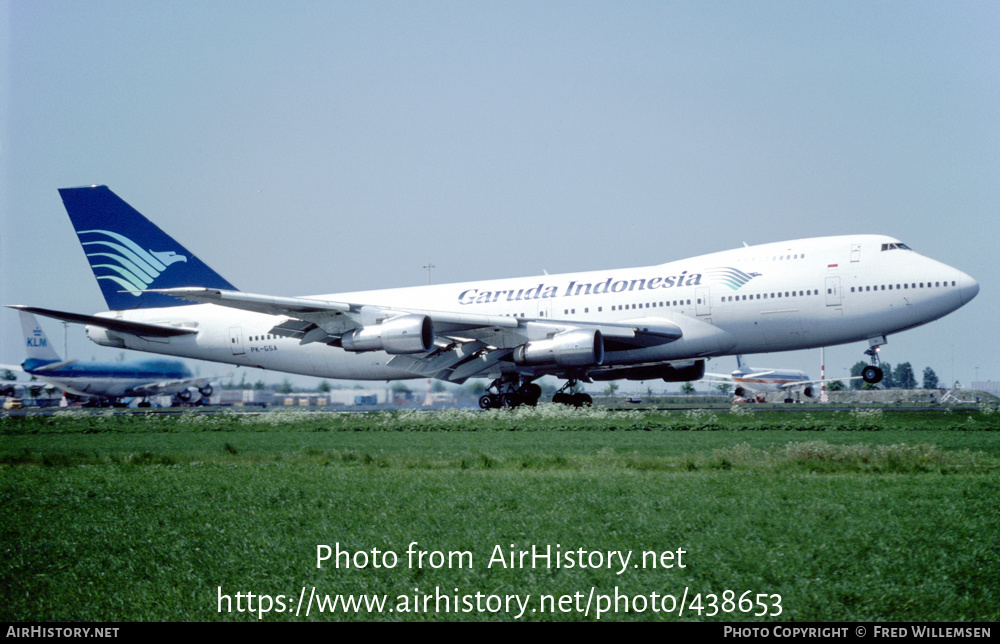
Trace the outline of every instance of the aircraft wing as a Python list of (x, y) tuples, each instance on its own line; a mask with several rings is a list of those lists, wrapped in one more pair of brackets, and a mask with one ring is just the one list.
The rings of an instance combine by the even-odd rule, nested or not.
[[(16, 380), (0, 380), (0, 398), (7, 394), (16, 394), (17, 391), (22, 391), (29, 394), (32, 390), (43, 391), (53, 391), (59, 389), (51, 384), (41, 380), (32, 380), (28, 381)], [(12, 365), (0, 365), (0, 370), (8, 370), (28, 374), (19, 367)]]
[(112, 318), (71, 313), (21, 305), (6, 305), (10, 308), (45, 316), (64, 321), (100, 327), (144, 337), (170, 337), (197, 333), (197, 329), (159, 325), (129, 321)]
[[(774, 374), (777, 370), (766, 370), (757, 372), (740, 375), (738, 379), (733, 375), (709, 373), (705, 373), (705, 378), (709, 378), (733, 382), (747, 381), (751, 381), (763, 378)], [(791, 384), (803, 384), (797, 381), (797, 382)]]
[(828, 378), (820, 380), (799, 381), (786, 383), (780, 386), (780, 390), (786, 390), (814, 385), (836, 381), (847, 381), (859, 379), (862, 379), (862, 376), (856, 376), (852, 377)]
[(210, 378), (189, 378), (187, 379), (178, 379), (155, 382), (133, 387), (129, 391), (130, 395), (152, 396), (156, 395), (177, 393), (191, 387), (202, 388), (209, 384)]
[[(493, 367), (499, 361), (509, 357), (513, 349), (528, 342), (546, 339), (568, 330), (587, 329), (599, 331), (608, 350), (621, 350), (648, 347), (675, 341), (683, 336), (681, 328), (669, 320), (660, 318), (643, 318), (624, 323), (595, 323), (473, 314), (412, 308), (386, 307), (364, 303), (281, 297), (199, 287), (150, 290), (187, 300), (288, 317), (271, 330), (272, 334), (299, 339), (300, 343), (321, 342), (335, 346), (344, 346), (354, 332), (405, 316), (420, 316), (429, 320), (432, 339), (424, 345), (423, 350), (400, 352), (389, 363), (418, 375), (460, 381)], [(351, 350), (368, 350), (355, 345)]]
[[(382, 307), (375, 305), (301, 298), (288, 298), (196, 287), (149, 290), (196, 302), (209, 303), (250, 311), (284, 316), (308, 322), (327, 331), (329, 335), (335, 335), (400, 315), (425, 315), (433, 321), (435, 334), (444, 336), (459, 335), (464, 331), (488, 331), (493, 334), (502, 334), (506, 328), (514, 335), (534, 336), (529, 326), (537, 325), (545, 332), (539, 337), (525, 337), (511, 346), (573, 328), (598, 328), (611, 342), (620, 342), (630, 347), (651, 346), (676, 340), (683, 336), (680, 328), (665, 319), (638, 320), (638, 324), (569, 322), (563, 323), (544, 320), (395, 307)], [(305, 342), (322, 340), (317, 337), (303, 338), (314, 329), (310, 326), (293, 324), (284, 329), (289, 332), (278, 335), (297, 336)]]

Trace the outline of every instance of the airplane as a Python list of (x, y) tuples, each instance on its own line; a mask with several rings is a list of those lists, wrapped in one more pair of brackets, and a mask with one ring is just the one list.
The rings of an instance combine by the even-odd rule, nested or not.
[(741, 355), (737, 355), (737, 368), (730, 375), (706, 373), (704, 378), (736, 383), (736, 387), (734, 392), (737, 398), (758, 402), (764, 402), (766, 392), (786, 392), (785, 403), (794, 401), (790, 397), (791, 392), (799, 392), (810, 398), (814, 398), (818, 392), (818, 385), (833, 381), (858, 379), (860, 376), (814, 380), (810, 380), (807, 374), (799, 370), (764, 368), (755, 368), (743, 363)]
[[(5, 398), (22, 399), (26, 397), (37, 398), (44, 394), (48, 395), (58, 390), (53, 385), (37, 380), (30, 381), (10, 380), (4, 380), (0, 382), (0, 399)], [(13, 372), (10, 374), (15, 376), (14, 371), (22, 371), (18, 368), (16, 369), (11, 365), (0, 365), (0, 370)]]
[[(140, 406), (149, 406), (148, 397), (156, 395), (175, 395), (184, 402), (192, 399), (192, 390), (197, 390), (205, 400), (211, 395), (213, 388), (208, 378), (194, 378), (189, 368), (179, 360), (150, 359), (135, 361), (106, 362), (62, 360), (52, 346), (34, 315), (22, 310), (20, 314), (27, 358), (21, 367), (0, 364), (0, 368), (22, 371), (66, 393), (71, 399), (81, 399), (97, 405), (121, 405), (122, 398), (141, 398)], [(13, 396), (16, 392), (14, 383), (4, 386), (2, 394)], [(31, 387), (31, 383), (21, 383), (21, 387)]]
[(742, 247), (653, 266), (300, 297), (273, 296), (240, 291), (104, 185), (58, 190), (110, 310), (89, 315), (19, 305), (15, 308), (85, 325), (88, 336), (96, 344), (334, 379), (379, 380), (434, 378), (461, 384), (473, 377), (491, 380), (479, 402), (483, 409), (537, 404), (542, 392), (535, 380), (548, 374), (567, 381), (552, 401), (580, 406), (592, 402), (586, 393), (566, 393), (580, 382), (663, 379), (669, 383), (702, 379), (707, 357), (785, 351), (865, 341), (870, 363), (862, 374), (867, 383), (881, 380), (878, 354), (888, 335), (930, 322), (964, 306), (979, 293), (978, 281), (961, 271), (919, 254), (893, 237), (867, 234), (812, 238)]

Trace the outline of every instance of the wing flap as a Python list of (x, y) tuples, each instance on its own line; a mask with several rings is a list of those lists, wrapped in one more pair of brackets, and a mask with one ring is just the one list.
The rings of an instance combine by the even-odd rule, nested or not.
[(425, 356), (399, 355), (394, 356), (386, 365), (392, 367), (401, 368), (417, 375), (446, 380), (450, 380), (454, 367), (471, 358), (477, 353), (488, 347), (485, 343), (476, 341), (462, 343), (448, 349), (430, 353)]

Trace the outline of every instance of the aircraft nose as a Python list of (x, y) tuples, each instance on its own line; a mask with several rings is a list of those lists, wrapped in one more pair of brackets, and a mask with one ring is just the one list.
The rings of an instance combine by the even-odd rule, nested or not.
[(964, 273), (960, 273), (958, 284), (963, 305), (971, 301), (978, 293), (980, 288), (978, 282), (970, 276)]

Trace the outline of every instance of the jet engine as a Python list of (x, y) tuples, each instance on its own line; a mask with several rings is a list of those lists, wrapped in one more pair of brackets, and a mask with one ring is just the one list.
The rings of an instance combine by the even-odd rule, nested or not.
[(577, 329), (556, 334), (550, 339), (529, 342), (516, 348), (513, 357), (515, 363), (519, 365), (535, 365), (554, 364), (565, 367), (596, 366), (602, 364), (604, 359), (604, 345), (602, 333), (596, 329)]
[(378, 324), (363, 327), (344, 334), (341, 338), (341, 345), (345, 350), (355, 352), (382, 350), (391, 354), (405, 354), (426, 352), (432, 348), (434, 337), (433, 324), (429, 316), (412, 314), (399, 316), (385, 320)]
[(807, 386), (803, 389), (803, 393), (807, 398), (812, 398), (816, 397), (816, 390), (811, 386)]
[(90, 340), (99, 345), (104, 346), (118, 348), (127, 348), (123, 339), (120, 335), (105, 328), (88, 324), (85, 328), (86, 333)]

